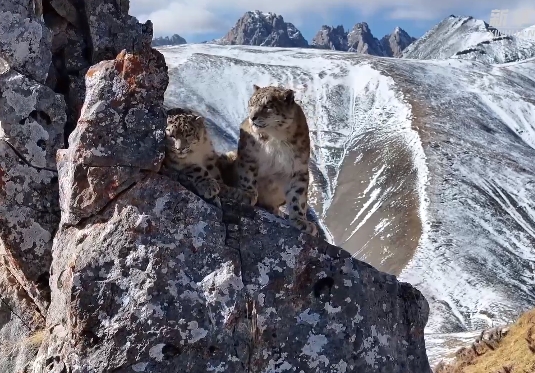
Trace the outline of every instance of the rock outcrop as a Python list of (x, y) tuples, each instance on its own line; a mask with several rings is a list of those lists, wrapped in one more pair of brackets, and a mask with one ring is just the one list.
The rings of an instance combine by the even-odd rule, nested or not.
[(4, 1), (0, 7), (0, 26), (3, 36), (0, 42), (0, 84), (2, 88), (0, 115), (1, 128), (0, 137), (0, 173), (2, 186), (0, 204), (0, 236), (2, 251), (11, 271), (34, 299), (42, 311), (46, 308), (46, 297), (36, 286), (46, 284), (51, 258), (50, 252), (52, 238), (59, 222), (58, 189), (55, 161), (56, 151), (65, 145), (64, 136), (77, 120), (77, 111), (83, 102), (84, 90), (83, 76), (88, 67), (101, 59), (114, 58), (122, 48), (134, 49), (141, 44), (147, 26), (138, 24), (133, 17), (128, 16), (128, 6), (117, 7), (113, 1), (82, 1), (78, 10), (69, 1), (45, 0), (42, 5), (40, 1), (23, 6), (17, 1)]
[(308, 43), (304, 38), (299, 30), (291, 23), (285, 22), (282, 16), (269, 12), (267, 13), (256, 10), (247, 12), (238, 20), (236, 24), (224, 37), (212, 41), (213, 44), (230, 45), (248, 45), (278, 47), (298, 47), (303, 48), (308, 47)]
[(152, 41), (152, 46), (154, 47), (158, 46), (179, 45), (187, 44), (187, 42), (184, 38), (177, 34), (175, 34), (170, 37), (166, 36), (167, 37), (162, 37), (154, 38)]
[(19, 280), (12, 275), (7, 266), (0, 264), (0, 371), (8, 373), (15, 372), (25, 372), (30, 366), (44, 337), (44, 333), (45, 319), (36, 305), (35, 301), (29, 297), (25, 289), (20, 285)]
[[(158, 171), (163, 158), (166, 117), (163, 107), (163, 96), (168, 83), (167, 69), (164, 58), (160, 53), (152, 49), (147, 49), (143, 54), (129, 55), (123, 51), (115, 60), (102, 62), (89, 69), (86, 75), (86, 86), (88, 90), (77, 127), (70, 137), (70, 145), (68, 150), (60, 150), (57, 155), (59, 176), (61, 180), (60, 187), (61, 222), (68, 225), (77, 224), (83, 219), (89, 218), (97, 213), (119, 194), (139, 180), (143, 171)], [(102, 126), (119, 135), (114, 139), (102, 132), (94, 129), (98, 126)]]
[(142, 25), (128, 15), (128, 1), (119, 5), (111, 0), (73, 2), (64, 0), (25, 1), (5, 0), (0, 3), (0, 137), (0, 265), (2, 296), (0, 339), (2, 346), (16, 346), (0, 353), (0, 372), (16, 371), (33, 357), (34, 348), (21, 350), (11, 340), (24, 339), (25, 333), (33, 333), (43, 325), (50, 299), (49, 272), (52, 259), (52, 241), (60, 222), (58, 175), (56, 167), (56, 152), (67, 145), (65, 139), (76, 123), (85, 95), (84, 74), (90, 66), (102, 59), (114, 58), (121, 49), (137, 50), (149, 34), (149, 42), (152, 35), (151, 24)]
[(39, 5), (41, 1), (28, 1), (24, 2), (11, 0), (3, 0), (0, 4), (0, 45), (0, 49), (1, 55), (14, 70), (40, 83), (44, 83), (46, 79), (48, 71), (52, 58), (51, 50), (52, 38), (52, 34), (42, 21), (42, 10)]
[(59, 222), (58, 189), (57, 174), (55, 164), (55, 152), (63, 146), (63, 132), (66, 118), (63, 97), (57, 95), (49, 88), (13, 70), (6, 61), (0, 58), (0, 85), (2, 93), (0, 103), (0, 254), (13, 275), (18, 278), (20, 283), (33, 298), (40, 310), (44, 312), (46, 308), (48, 271), (51, 263), (51, 251), (52, 239)]
[(208, 204), (168, 178), (151, 173), (123, 193), (99, 214), (82, 225), (61, 230), (57, 236), (52, 280), (53, 300), (49, 314), (48, 329), (53, 331), (44, 344), (41, 362), (56, 361), (48, 368), (92, 367), (77, 371), (152, 372), (188, 371), (255, 372), (291, 369), (313, 372), (338, 371), (354, 372), (401, 371), (430, 372), (424, 348), (423, 330), (427, 313), (427, 304), (421, 294), (409, 285), (351, 258), (345, 251), (316, 240), (257, 210), (243, 211), (233, 214)]
[(10, 273), (33, 300), (40, 311), (45, 312), (48, 300), (48, 272), (51, 262), (52, 239), (59, 221), (58, 190), (57, 174), (55, 168), (55, 152), (63, 146), (63, 133), (66, 119), (64, 99), (44, 84), (51, 61), (50, 47), (51, 35), (34, 9), (21, 6), (18, 1), (4, 1), (0, 7), (0, 27), (3, 31), (0, 43), (0, 249), (0, 266), (6, 266)]
[[(352, 258), (343, 250), (292, 228), (287, 222), (255, 208), (224, 203), (222, 209), (201, 199), (170, 177), (158, 173), (165, 153), (163, 143), (166, 121), (163, 100), (169, 79), (163, 54), (151, 48), (152, 24), (142, 25), (128, 15), (128, 2), (45, 0), (42, 7), (17, 7), (15, 1), (1, 5), (0, 15), (44, 30), (26, 57), (11, 53), (19, 39), (2, 39), (0, 47), (0, 371), (33, 373), (154, 372), (253, 372), (285, 370), (320, 372), (430, 371), (423, 334), (429, 311), (427, 301), (415, 288)], [(301, 34), (287, 26), (289, 36)]]

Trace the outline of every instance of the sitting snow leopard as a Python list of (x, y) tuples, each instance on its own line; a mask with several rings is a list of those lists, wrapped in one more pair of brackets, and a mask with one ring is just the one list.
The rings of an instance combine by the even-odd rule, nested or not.
[(169, 168), (178, 171), (181, 176), (180, 181), (190, 184), (196, 189), (197, 193), (207, 199), (211, 199), (217, 196), (241, 201), (243, 197), (240, 191), (224, 184), (218, 164), (220, 156), (226, 159), (224, 155), (218, 155), (215, 150), (206, 130), (205, 119), (201, 116), (188, 109), (174, 108), (167, 110), (166, 147), (166, 154), (164, 160), (164, 165)]
[(304, 112), (299, 104), (295, 102), (293, 90), (273, 86), (261, 87), (254, 85), (254, 92), (248, 103), (249, 116), (241, 124), (235, 171), (237, 179), (235, 186), (244, 192), (244, 202), (259, 206), (276, 215), (281, 216), (279, 208), (286, 204), (290, 222), (296, 227), (316, 237), (318, 231), (317, 226), (306, 218), (308, 196), (310, 145), (309, 130)]

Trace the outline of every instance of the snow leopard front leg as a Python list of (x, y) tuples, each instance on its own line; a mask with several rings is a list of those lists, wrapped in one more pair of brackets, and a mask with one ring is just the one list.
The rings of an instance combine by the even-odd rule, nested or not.
[(220, 190), (220, 186), (216, 179), (211, 176), (207, 169), (198, 165), (192, 165), (183, 166), (180, 170), (181, 178), (184, 178), (186, 182), (191, 183), (196, 190), (198, 194), (207, 199), (211, 199), (219, 195)]
[(254, 206), (257, 203), (258, 197), (257, 181), (259, 168), (257, 158), (255, 154), (259, 153), (253, 137), (242, 129), (240, 129), (240, 136), (236, 162), (237, 186), (243, 194), (243, 203)]
[(308, 190), (309, 179), (308, 168), (304, 168), (294, 172), (286, 190), (286, 201), (288, 209), (289, 219), (292, 224), (299, 229), (313, 236), (317, 236), (318, 230), (315, 224), (307, 220), (306, 215), (307, 208)]
[(206, 168), (210, 174), (219, 184), (220, 189), (219, 196), (222, 198), (229, 199), (235, 201), (241, 202), (244, 198), (244, 194), (240, 189), (230, 186), (225, 183), (221, 174), (221, 171), (218, 166), (218, 162), (221, 158), (217, 154), (213, 154), (206, 159)]

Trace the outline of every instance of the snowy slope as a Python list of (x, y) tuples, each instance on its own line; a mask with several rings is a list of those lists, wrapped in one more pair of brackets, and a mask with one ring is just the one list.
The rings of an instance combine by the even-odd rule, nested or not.
[(525, 36), (531, 36), (531, 32), (527, 29), (517, 35), (501, 35), (499, 31), (490, 26), (486, 22), (469, 17), (460, 17), (450, 16), (431, 29), (423, 36), (404, 50), (402, 57), (416, 59), (444, 59), (449, 58), (464, 59), (488, 63), (506, 63), (535, 57), (535, 30), (532, 37)]
[(469, 17), (460, 17), (451, 15), (442, 21), (413, 43), (406, 48), (403, 53), (403, 57), (407, 58), (422, 59), (443, 59), (448, 58), (454, 55), (458, 52), (468, 49), (481, 42), (489, 41), (493, 39), (495, 30), (483, 21)]
[(499, 64), (518, 61), (530, 58), (535, 56), (535, 40), (517, 36), (500, 36), (502, 37), (497, 37), (490, 41), (481, 42), (465, 50), (456, 53), (452, 58), (472, 60), (482, 62)]
[(434, 359), (444, 356), (442, 341), (451, 333), (469, 332), (514, 318), (519, 311), (532, 307), (535, 301), (534, 263), (535, 259), (535, 127), (535, 59), (497, 66), (455, 59), (441, 61), (380, 58), (332, 51), (238, 46), (186, 45), (161, 49), (169, 66), (170, 82), (166, 97), (167, 104), (194, 108), (210, 119), (210, 131), (217, 139), (217, 147), (224, 151), (236, 146), (239, 124), (246, 115), (246, 107), (253, 85), (282, 84), (294, 88), (308, 118), (313, 142), (314, 205), (331, 231), (335, 243), (375, 266), (413, 284), (425, 294), (431, 305), (431, 314), (427, 329), (428, 346)]

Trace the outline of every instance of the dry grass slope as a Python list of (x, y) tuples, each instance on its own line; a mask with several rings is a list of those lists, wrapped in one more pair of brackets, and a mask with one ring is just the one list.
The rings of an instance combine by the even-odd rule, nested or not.
[(516, 323), (505, 330), (501, 329), (496, 329), (483, 335), (470, 347), (459, 350), (456, 354), (455, 360), (449, 364), (440, 363), (435, 369), (435, 373), (535, 373), (535, 309), (524, 313)]

